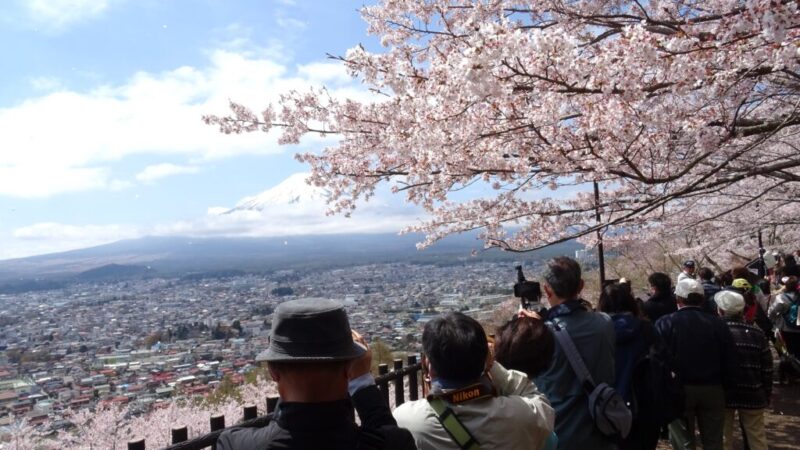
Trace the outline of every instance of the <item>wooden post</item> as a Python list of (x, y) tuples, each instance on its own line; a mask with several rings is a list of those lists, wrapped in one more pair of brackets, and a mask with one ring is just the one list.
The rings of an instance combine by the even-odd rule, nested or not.
[(255, 405), (245, 405), (243, 408), (243, 420), (248, 420), (256, 418), (258, 415), (257, 406)]
[(188, 428), (185, 426), (181, 427), (171, 428), (171, 434), (172, 444), (175, 444), (187, 441), (188, 439)]
[(279, 399), (279, 397), (268, 397), (266, 402), (267, 412), (268, 414), (274, 412), (278, 403)]
[[(378, 383), (378, 387), (381, 391), (382, 396), (386, 405), (389, 405), (388, 381), (383, 381)], [(379, 376), (388, 374), (388, 364), (379, 364)]]
[(210, 428), (211, 432), (221, 430), (225, 428), (225, 419), (224, 415), (215, 415), (210, 418)]
[[(414, 401), (419, 398), (418, 393), (419, 389), (418, 382), (417, 370), (414, 370), (409, 373), (409, 400)], [(408, 355), (407, 360), (408, 366), (412, 366), (417, 363), (417, 359), (416, 355)]]
[(145, 439), (141, 438), (143, 439), (136, 439), (127, 443), (127, 449), (130, 450), (145, 450)]
[(402, 359), (394, 359), (394, 371), (396, 372), (396, 376), (394, 380), (395, 394), (395, 407), (399, 406), (404, 403), (404, 377), (402, 373), (403, 365)]

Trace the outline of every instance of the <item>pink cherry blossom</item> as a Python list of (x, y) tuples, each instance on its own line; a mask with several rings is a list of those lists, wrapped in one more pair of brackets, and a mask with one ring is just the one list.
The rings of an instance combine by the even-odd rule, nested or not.
[[(427, 218), (404, 231), (424, 232), (424, 247), (449, 234), (481, 228), (486, 244), (510, 250), (528, 250), (577, 237), (592, 245), (599, 229), (612, 244), (629, 239), (646, 239), (697, 232), (711, 245), (729, 249), (761, 227), (778, 229), (796, 223), (800, 156), (796, 135), (800, 119), (800, 38), (800, 17), (796, 0), (735, 0), (622, 2), (610, 0), (556, 1), (386, 0), (361, 10), (370, 32), (379, 37), (384, 49), (374, 53), (358, 45), (340, 59), (351, 75), (376, 94), (369, 102), (331, 96), (324, 88), (285, 93), (277, 105), (268, 107), (261, 117), (235, 102), (230, 117), (206, 116), (204, 120), (227, 133), (279, 130), (281, 143), (297, 143), (307, 132), (337, 136), (337, 143), (321, 151), (296, 156), (311, 167), (309, 182), (330, 191), (330, 212), (350, 214), (359, 199), (368, 199), (382, 182), (428, 212)], [(602, 194), (598, 205), (590, 189), (597, 181)], [(473, 196), (453, 195), (469, 186)], [(599, 223), (594, 218), (596, 206), (602, 214)]]

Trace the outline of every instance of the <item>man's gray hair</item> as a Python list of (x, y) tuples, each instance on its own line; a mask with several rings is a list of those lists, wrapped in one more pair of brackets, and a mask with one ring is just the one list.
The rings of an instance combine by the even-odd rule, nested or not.
[(574, 299), (580, 291), (581, 271), (580, 265), (574, 260), (565, 256), (550, 259), (543, 274), (543, 279), (550, 287), (557, 297), (567, 300)]

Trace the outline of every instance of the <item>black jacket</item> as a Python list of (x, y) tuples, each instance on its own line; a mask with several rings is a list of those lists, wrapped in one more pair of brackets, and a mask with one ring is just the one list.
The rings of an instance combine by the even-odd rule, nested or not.
[(674, 313), (664, 316), (656, 322), (655, 326), (662, 339), (665, 346), (674, 359), (678, 376), (684, 385), (729, 385), (735, 378), (737, 371), (736, 353), (732, 335), (727, 325), (720, 318), (702, 311), (700, 307), (687, 306)]
[(736, 348), (740, 370), (725, 394), (727, 408), (744, 409), (759, 409), (768, 407), (772, 389), (773, 360), (768, 341), (765, 335), (759, 328), (742, 322), (741, 318), (724, 318), (732, 334)]
[(701, 309), (713, 315), (717, 315), (717, 307), (716, 303), (714, 299), (715, 294), (719, 292), (722, 289), (711, 281), (707, 280), (701, 280), (704, 292), (705, 300)]
[[(321, 403), (279, 403), (272, 420), (267, 426), (260, 428), (232, 428), (222, 433), (216, 445), (216, 450), (267, 450), (278, 449), (305, 450), (328, 449), (332, 450), (383, 449), (412, 450), (417, 448), (410, 431), (398, 427), (388, 407), (384, 402), (376, 386), (370, 386), (359, 390), (352, 399)], [(353, 421), (353, 405), (355, 405), (362, 423), (361, 428)]]
[(645, 316), (653, 323), (663, 316), (677, 311), (677, 306), (675, 298), (672, 293), (656, 293), (649, 298), (643, 305)]

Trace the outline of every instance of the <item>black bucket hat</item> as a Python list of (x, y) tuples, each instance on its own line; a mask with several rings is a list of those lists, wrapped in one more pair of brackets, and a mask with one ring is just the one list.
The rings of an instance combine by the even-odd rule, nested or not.
[(341, 304), (328, 299), (301, 299), (284, 302), (277, 307), (274, 314), (269, 348), (257, 356), (257, 361), (277, 362), (282, 361), (305, 362), (342, 361), (354, 359), (364, 354), (366, 350), (353, 341), (348, 318)]

